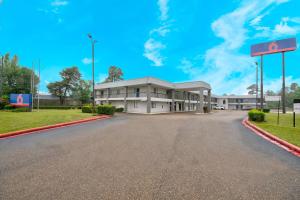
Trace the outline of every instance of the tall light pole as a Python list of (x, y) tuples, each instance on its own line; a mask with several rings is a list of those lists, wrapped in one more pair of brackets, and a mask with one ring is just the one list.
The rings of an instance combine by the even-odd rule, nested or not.
[(258, 107), (258, 62), (255, 62), (256, 66), (256, 110)]
[(90, 39), (92, 46), (92, 76), (93, 92), (93, 112), (95, 109), (95, 88), (94, 73), (94, 62), (95, 64), (94, 55), (94, 48), (95, 44), (97, 41), (93, 38), (91, 34), (88, 34), (88, 38)]
[(1, 55), (1, 64), (0, 79), (0, 98), (3, 94), (3, 79), (4, 65), (4, 57), (5, 56)]

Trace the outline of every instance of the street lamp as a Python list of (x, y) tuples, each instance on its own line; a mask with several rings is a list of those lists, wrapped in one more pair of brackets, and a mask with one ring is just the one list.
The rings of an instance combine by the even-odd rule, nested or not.
[(256, 66), (256, 110), (258, 107), (258, 101), (257, 103), (258, 99), (258, 62), (255, 62)]
[(94, 73), (94, 47), (96, 42), (97, 44), (97, 41), (93, 38), (91, 34), (88, 34), (88, 38), (90, 39), (92, 46), (92, 76), (93, 92), (93, 113), (95, 109), (95, 88)]

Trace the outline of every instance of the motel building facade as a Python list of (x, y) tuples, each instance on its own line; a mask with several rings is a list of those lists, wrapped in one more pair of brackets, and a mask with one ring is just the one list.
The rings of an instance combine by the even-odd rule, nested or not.
[[(235, 95), (219, 96), (213, 95), (212, 100), (212, 105), (221, 106), (223, 106), (225, 110), (246, 110), (255, 109), (257, 106), (259, 109), (260, 105), (260, 97), (258, 97), (258, 99), (256, 99), (256, 95)], [(264, 102), (264, 106), (266, 106), (266, 102)], [(257, 104), (256, 102), (257, 100)]]
[(211, 100), (211, 87), (207, 82), (200, 81), (177, 83), (172, 83), (151, 77), (142, 78), (106, 83), (97, 84), (95, 87), (95, 91), (96, 95), (95, 100), (97, 105), (106, 104), (110, 104), (118, 108), (124, 108), (124, 112), (131, 113), (138, 113), (153, 114), (158, 113), (181, 112), (186, 112), (190, 111), (199, 113), (210, 112), (212, 107)]

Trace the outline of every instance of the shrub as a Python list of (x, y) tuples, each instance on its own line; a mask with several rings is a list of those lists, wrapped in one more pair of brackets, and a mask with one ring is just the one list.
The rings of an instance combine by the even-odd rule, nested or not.
[[(58, 109), (62, 110), (75, 109), (79, 107), (74, 106), (40, 106), (39, 109)], [(34, 106), (35, 109), (37, 109), (37, 106)]]
[(91, 105), (84, 105), (86, 106), (82, 106), (82, 113), (92, 113), (93, 109)]
[(270, 109), (268, 108), (264, 108), (263, 111), (265, 113), (269, 113), (270, 111)]
[(16, 108), (12, 105), (9, 104), (4, 106), (4, 110), (12, 110)]
[(9, 100), (7, 95), (3, 95), (0, 99), (0, 110), (4, 109), (5, 105), (8, 105), (9, 104)]
[(27, 107), (19, 107), (21, 108), (16, 108), (10, 111), (15, 112), (29, 112), (29, 108)]
[(252, 121), (261, 122), (265, 121), (265, 113), (261, 111), (254, 109), (252, 111), (251, 109), (248, 113), (248, 116), (251, 122)]
[(123, 112), (124, 110), (124, 108), (120, 107), (121, 108), (117, 108), (116, 107), (115, 112)]
[(108, 105), (99, 105), (97, 108), (97, 113), (99, 114), (114, 115), (116, 108), (114, 106)]

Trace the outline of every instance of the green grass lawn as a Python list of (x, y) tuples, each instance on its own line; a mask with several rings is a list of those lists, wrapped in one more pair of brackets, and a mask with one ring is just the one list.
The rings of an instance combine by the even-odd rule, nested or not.
[(82, 113), (81, 110), (77, 109), (65, 110), (54, 110), (50, 109), (48, 110), (40, 110), (38, 113), (37, 111), (31, 112), (8, 112), (0, 111), (0, 134), (12, 131), (20, 130), (48, 125), (51, 125), (59, 123), (72, 121), (87, 118), (92, 116), (92, 114), (86, 113)]
[(254, 124), (280, 138), (290, 143), (300, 147), (300, 114), (296, 115), (296, 128), (293, 127), (293, 115), (291, 114), (280, 114), (279, 126), (278, 124), (277, 126), (277, 114), (273, 113), (270, 113), (266, 114), (266, 122), (255, 122)]

